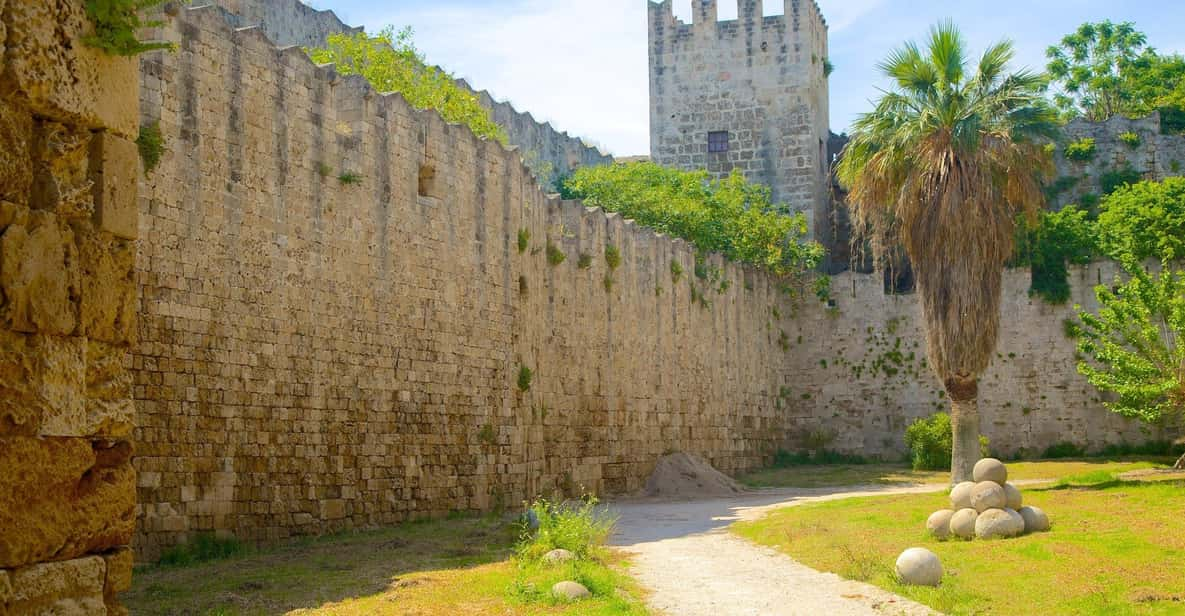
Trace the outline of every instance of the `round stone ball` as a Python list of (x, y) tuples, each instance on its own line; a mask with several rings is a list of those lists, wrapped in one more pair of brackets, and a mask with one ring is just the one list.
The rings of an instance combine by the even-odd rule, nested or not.
[(565, 563), (574, 559), (575, 559), (575, 555), (570, 551), (562, 548), (557, 548), (546, 553), (542, 558), (542, 563), (549, 565), (555, 565)]
[(958, 484), (953, 487), (950, 494), (951, 505), (955, 511), (972, 507), (970, 498), (971, 492), (975, 485), (975, 482), (966, 481)]
[(584, 585), (574, 581), (561, 581), (552, 586), (552, 595), (564, 601), (574, 601), (586, 598), (592, 595)]
[(975, 523), (975, 536), (980, 539), (999, 539), (1011, 537), (1017, 534), (1015, 520), (1009, 512), (1000, 508), (991, 508), (980, 513)]
[(902, 583), (912, 585), (936, 586), (940, 584), (943, 573), (942, 567), (938, 556), (929, 550), (915, 547), (905, 550), (898, 558), (896, 562), (896, 571)]
[(981, 513), (990, 509), (1003, 509), (1007, 501), (1004, 490), (1001, 485), (992, 481), (984, 481), (976, 484), (971, 492), (971, 506)]
[(945, 509), (934, 512), (928, 519), (926, 523), (926, 528), (930, 535), (938, 539), (946, 539), (950, 534), (950, 521), (955, 513), (955, 510)]
[(1050, 530), (1050, 522), (1046, 513), (1038, 507), (1026, 506), (1017, 511), (1023, 521), (1025, 533), (1040, 532), (1044, 532)]
[(988, 481), (994, 482), (1002, 486), (1007, 480), (1007, 471), (1005, 466), (1000, 460), (993, 458), (985, 458), (978, 461), (973, 468), (973, 480), (977, 483)]
[(1006, 509), (1019, 510), (1022, 506), (1022, 496), (1020, 490), (1010, 483), (1006, 483), (1003, 485), (1006, 501)]
[(973, 508), (965, 508), (955, 512), (950, 521), (950, 530), (951, 534), (957, 537), (965, 539), (973, 539), (975, 536), (975, 531), (978, 512)]

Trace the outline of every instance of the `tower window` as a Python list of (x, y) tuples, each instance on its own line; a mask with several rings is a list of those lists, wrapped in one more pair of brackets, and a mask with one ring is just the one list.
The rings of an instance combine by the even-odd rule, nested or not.
[(729, 148), (729, 135), (728, 131), (713, 131), (708, 133), (708, 153), (728, 152)]

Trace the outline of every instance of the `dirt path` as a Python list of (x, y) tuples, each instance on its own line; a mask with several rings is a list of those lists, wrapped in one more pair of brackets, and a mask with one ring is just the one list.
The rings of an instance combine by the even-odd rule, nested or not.
[(726, 527), (736, 521), (758, 518), (773, 509), (822, 500), (881, 494), (919, 493), (941, 491), (945, 485), (898, 488), (781, 489), (765, 490), (736, 498), (679, 502), (643, 500), (617, 502), (612, 506), (621, 518), (611, 543), (634, 555), (631, 572), (651, 593), (648, 607), (672, 616), (746, 616), (821, 615), (832, 616), (902, 614), (934, 614), (929, 608), (867, 584), (845, 580), (833, 574), (816, 571), (770, 548), (755, 545), (728, 532)]

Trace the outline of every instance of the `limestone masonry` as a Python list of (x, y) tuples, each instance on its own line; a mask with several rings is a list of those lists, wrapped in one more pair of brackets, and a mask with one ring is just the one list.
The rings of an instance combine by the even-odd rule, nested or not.
[(115, 596), (130, 587), (133, 557), (130, 546), (135, 522), (135, 480), (130, 439), (134, 420), (129, 347), (136, 339), (136, 289), (133, 269), (136, 255), (138, 154), (136, 150), (138, 73), (136, 60), (109, 57), (81, 42), (93, 30), (80, 0), (0, 2), (0, 614), (12, 616), (39, 614), (80, 615), (127, 614)]
[(762, 0), (738, 0), (738, 21), (717, 21), (717, 0), (693, 0), (694, 23), (686, 24), (673, 17), (673, 0), (657, 4), (648, 1), (649, 25), (651, 158), (659, 164), (691, 170), (705, 169), (719, 178), (738, 168), (750, 180), (770, 187), (774, 201), (787, 204), (792, 210), (805, 212), (816, 236), (824, 236), (830, 200), (830, 165), (827, 148), (829, 136), (827, 26), (814, 0), (784, 0), (784, 15), (764, 16)]
[[(720, 276), (695, 277), (694, 248), (576, 202), (549, 200), (518, 152), (475, 138), (470, 131), (409, 107), (400, 96), (377, 94), (361, 79), (316, 66), (297, 47), (282, 48), (223, 8), (183, 5), (158, 34), (179, 48), (142, 57), (141, 123), (159, 123), (168, 147), (160, 165), (140, 186), (138, 346), (130, 363), (136, 386), (137, 556), (146, 560), (200, 532), (229, 533), (249, 542), (394, 523), (412, 518), (511, 507), (542, 492), (619, 494), (639, 489), (662, 453), (689, 451), (732, 473), (764, 465), (778, 448), (821, 447), (871, 456), (900, 457), (906, 422), (945, 407), (938, 385), (922, 361), (919, 308), (913, 296), (885, 295), (880, 276), (846, 273), (833, 279), (834, 305), (789, 300), (774, 277), (711, 257)], [(998, 453), (1037, 452), (1064, 439), (1091, 447), (1146, 438), (1135, 425), (1105, 411), (1095, 392), (1074, 370), (1073, 345), (1061, 332), (1070, 310), (1027, 299), (1028, 272), (1007, 272), (1001, 353), (981, 388), (983, 428)], [(1090, 287), (1113, 273), (1094, 266), (1074, 272), (1075, 301), (1091, 305)], [(101, 344), (86, 342), (102, 359), (129, 337), (107, 328)], [(103, 236), (112, 268), (130, 256), (117, 236)], [(120, 375), (124, 363), (104, 359), (98, 374)], [(27, 344), (61, 348), (57, 338), (29, 337)], [(101, 432), (132, 423), (123, 415), (94, 429)], [(53, 391), (18, 407), (23, 412), (55, 397)], [(72, 324), (46, 316), (44, 322), (66, 333)], [(801, 20), (821, 27), (812, 4)], [(354, 184), (338, 181), (344, 170), (362, 178)], [(567, 258), (556, 266), (547, 257), (557, 249)], [(122, 307), (120, 291), (103, 300)], [(311, 13), (319, 33), (325, 14)]]

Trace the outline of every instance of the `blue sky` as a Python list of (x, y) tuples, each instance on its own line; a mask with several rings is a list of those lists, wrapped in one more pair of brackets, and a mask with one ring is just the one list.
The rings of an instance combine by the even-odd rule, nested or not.
[[(586, 138), (617, 155), (648, 154), (648, 100), (646, 0), (308, 0), (315, 8), (335, 10), (346, 22), (376, 30), (387, 24), (414, 27), (417, 44), (431, 60), (473, 84), (557, 127)], [(955, 19), (976, 51), (1001, 38), (1011, 38), (1018, 47), (1017, 64), (1043, 69), (1045, 48), (1085, 21), (1134, 21), (1159, 51), (1185, 51), (1185, 3), (1180, 0), (817, 0), (830, 27), (830, 56), (836, 67), (830, 88), (832, 130), (843, 132), (858, 113), (868, 110), (883, 82), (874, 67), (888, 52), (906, 39), (920, 39), (932, 23), (945, 18)], [(691, 0), (676, 0), (676, 14), (690, 22)], [(722, 19), (736, 14), (735, 0), (719, 0)], [(766, 14), (781, 13), (782, 0), (765, 0)]]

